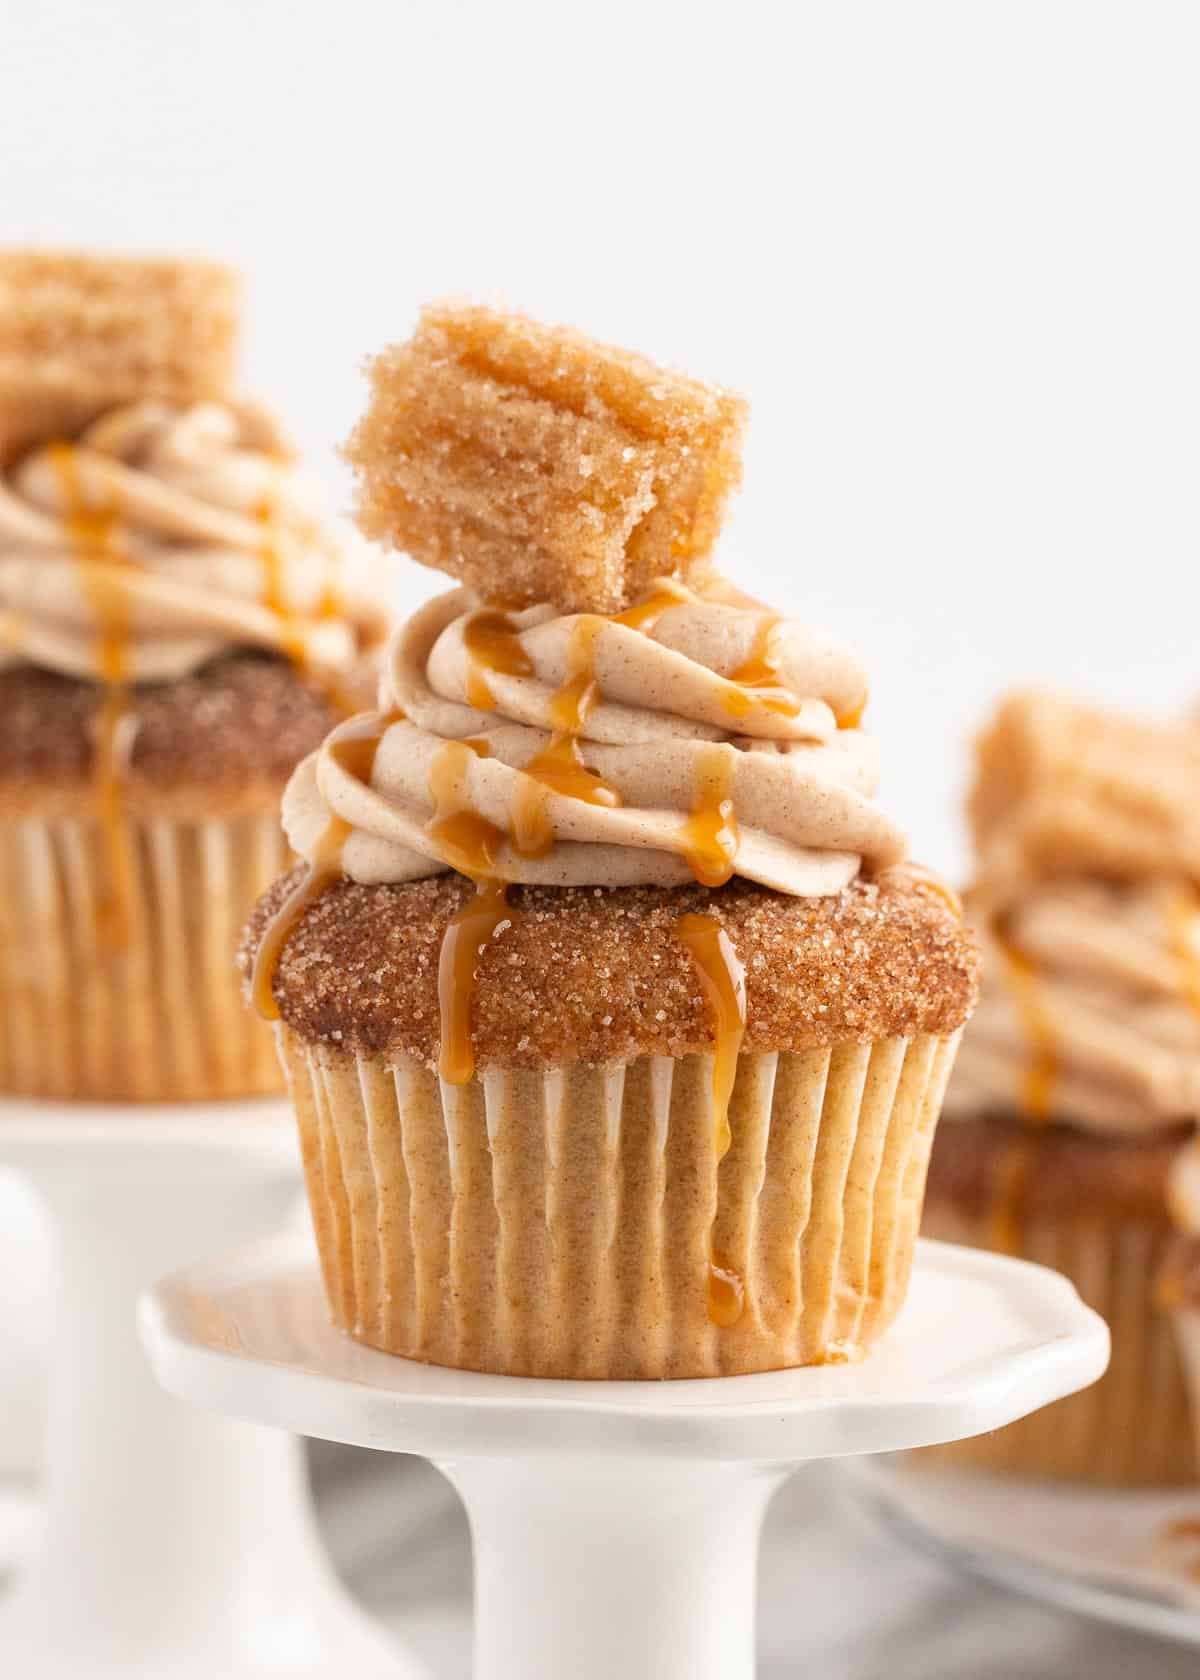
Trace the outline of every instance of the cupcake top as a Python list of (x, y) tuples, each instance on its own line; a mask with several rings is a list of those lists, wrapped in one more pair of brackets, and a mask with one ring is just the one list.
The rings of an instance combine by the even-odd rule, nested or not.
[[(959, 929), (937, 1004), (933, 966), (925, 1005), (888, 1009), (847, 992), (823, 1023), (803, 1025), (812, 979), (789, 986), (780, 965), (786, 940), (820, 940), (832, 975), (878, 949), (864, 923), (915, 915), (912, 895), (857, 896), (826, 921), (808, 908), (902, 863), (905, 836), (874, 802), (878, 770), (873, 744), (860, 727), (868, 686), (857, 660), (836, 642), (741, 595), (709, 568), (722, 503), (737, 476), (741, 401), (565, 331), (481, 310), (429, 311), (413, 340), (375, 363), (372, 405), (348, 450), (361, 476), (366, 524), (471, 585), (431, 601), (395, 634), (385, 666), (379, 711), (341, 726), (295, 773), (284, 800), (285, 831), (310, 869), (255, 938), (257, 1002), (270, 1015), (283, 1006), (315, 1024), (275, 965), (285, 945), (311, 976), (298, 919), (339, 878), (373, 889), (449, 878), (446, 893), (369, 900), (403, 945), (410, 914), (437, 928), (439, 1005), (391, 985), (379, 993), (390, 1048), (431, 1051), (421, 1019), (438, 1028), (444, 1077), (469, 1078), (477, 1057), (520, 1059), (516, 1038), (482, 1028), (481, 953), (494, 947), (521, 963), (543, 950), (532, 924), (558, 927), (568, 949), (591, 920), (610, 928), (584, 967), (596, 975), (622, 968), (618, 947), (635, 925), (656, 929), (691, 979), (692, 1010), (722, 1042), (722, 1021), (777, 1047), (829, 1041), (820, 1032), (868, 1033), (889, 1019), (962, 1024), (974, 983), (973, 959)], [(695, 1041), (695, 1020), (674, 1024), (665, 1000), (657, 1034), (632, 1029), (641, 1006), (615, 1006), (598, 1033), (546, 1006), (557, 1026), (526, 1034), (534, 1059), (579, 1056), (602, 1061)], [(756, 907), (743, 929), (771, 927), (772, 970), (792, 1028), (768, 1027), (765, 997), (747, 1013), (746, 964), (728, 920), (745, 903)], [(924, 934), (946, 954), (944, 920), (959, 928), (942, 888), (916, 895)], [(331, 1041), (371, 1038), (344, 988)], [(652, 965), (667, 961), (651, 938)]]
[(273, 417), (233, 398), (180, 405), (145, 400), (109, 409), (71, 440), (54, 439), (33, 447), (0, 472), (0, 666), (24, 663), (94, 681), (135, 682), (175, 680), (234, 648), (261, 648), (316, 668), (333, 669), (351, 663), (368, 616), (365, 606), (343, 591), (344, 549), (322, 525), (320, 497), (297, 465)]
[(366, 559), (325, 524), (318, 494), (299, 467), (274, 417), (233, 390), (239, 282), (229, 270), (212, 262), (39, 251), (0, 251), (0, 697), (9, 726), (0, 745), (0, 777), (6, 809), (27, 801), (68, 807), (120, 786), (123, 807), (145, 792), (200, 784), (207, 799), (219, 785), (223, 803), (262, 800), (338, 718), (358, 709), (365, 698), (352, 671), (361, 653), (382, 638), (383, 618), (368, 597)]
[(1200, 748), (1193, 728), (1128, 719), (1051, 694), (1022, 693), (1007, 697), (981, 738), (970, 810), (980, 863), (968, 903), (984, 929), (988, 981), (949, 1088), (947, 1113), (1014, 1112), (1031, 1121), (1061, 1120), (1098, 1131), (1142, 1134), (1200, 1117)]
[(110, 685), (174, 680), (234, 648), (266, 649), (318, 670), (345, 667), (356, 657), (362, 632), (381, 629), (356, 580), (344, 578), (346, 550), (323, 525), (318, 495), (299, 469), (276, 421), (265, 410), (238, 397), (232, 387), (239, 282), (229, 270), (210, 262), (17, 250), (0, 253), (0, 665), (27, 664)]

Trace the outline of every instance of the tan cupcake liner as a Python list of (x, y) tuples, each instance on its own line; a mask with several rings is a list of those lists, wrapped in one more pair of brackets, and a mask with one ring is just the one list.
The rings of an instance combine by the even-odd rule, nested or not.
[[(958, 1037), (899, 1039), (793, 1054), (745, 1054), (740, 1060), (730, 1114), (733, 1146), (717, 1164), (710, 1056), (643, 1058), (626, 1067), (491, 1071), (464, 1087), (449, 1086), (411, 1059), (394, 1066), (311, 1047), (281, 1027), (281, 1051), (298, 1117), (314, 1222), (333, 1319), (355, 1337), (385, 1351), (440, 1364), (510, 1374), (597, 1378), (657, 1378), (728, 1374), (858, 1357), (892, 1321), (906, 1295), (933, 1133)], [(736, 1322), (722, 1329), (709, 1315), (710, 1258), (742, 1279), (745, 1305)]]
[[(158, 1101), (215, 1099), (276, 1091), (283, 1085), (269, 1029), (245, 1008), (233, 963), (241, 926), (257, 896), (287, 867), (288, 850), (274, 812), (207, 822), (129, 820), (113, 842), (95, 822), (65, 820), (0, 823), (0, 1092), (50, 1098)], [(122, 847), (119, 868), (114, 870), (113, 844)]]
[(1178, 1347), (1190, 1396), (1195, 1454), (1193, 1461), (1194, 1473), (1200, 1473), (1200, 1309), (1194, 1307), (1178, 1308), (1172, 1315)]
[[(1171, 1485), (1195, 1478), (1195, 1460), (1184, 1377), (1169, 1315), (1158, 1304), (1155, 1285), (1172, 1238), (1167, 1225), (1093, 1214), (1076, 1219), (1028, 1217), (1023, 1223), (1021, 1255), (1068, 1276), (1085, 1300), (1108, 1322), (1113, 1337), (1110, 1370), (1097, 1384), (989, 1435), (922, 1451), (920, 1459), (1039, 1477), (1123, 1486)], [(993, 1247), (986, 1217), (972, 1218), (938, 1200), (927, 1204), (922, 1234), (978, 1247)]]

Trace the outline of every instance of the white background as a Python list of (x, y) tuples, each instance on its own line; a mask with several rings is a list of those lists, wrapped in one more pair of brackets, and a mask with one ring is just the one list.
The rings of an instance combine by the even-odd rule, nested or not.
[[(725, 542), (726, 561), (751, 588), (854, 641), (874, 675), (870, 721), (883, 739), (886, 797), (932, 863), (965, 866), (957, 815), (966, 740), (998, 689), (1033, 676), (1162, 712), (1190, 705), (1200, 688), (1197, 470), (1200, 391), (1200, 8), (1147, 3), (755, 4), (384, 3), (248, 0), (0, 0), (0, 239), (210, 250), (243, 264), (253, 284), (245, 363), (250, 381), (280, 402), (343, 506), (349, 489), (332, 453), (362, 405), (361, 356), (409, 329), (420, 301), (449, 291), (501, 299), (630, 344), (746, 390), (755, 405), (745, 490)], [(424, 576), (403, 565), (406, 598), (428, 591)]]

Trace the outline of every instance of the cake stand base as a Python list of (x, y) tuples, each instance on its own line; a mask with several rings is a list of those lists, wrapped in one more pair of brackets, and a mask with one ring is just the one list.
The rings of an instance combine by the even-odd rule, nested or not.
[(0, 1673), (29, 1680), (296, 1680), (352, 1673), (392, 1680), (417, 1672), (387, 1649), (343, 1594), (325, 1559), (314, 1524), (300, 1442), (284, 1434), (177, 1406), (153, 1381), (136, 1336), (137, 1293), (163, 1271), (229, 1242), (243, 1242), (282, 1223), (297, 1194), (300, 1172), (288, 1106), (272, 1102), (147, 1106), (61, 1104), (9, 1101), (0, 1103), (0, 1161), (23, 1172), (51, 1215), (59, 1268), (41, 1537), (12, 1593), (0, 1603)]
[(172, 1392), (221, 1411), (328, 1439), (429, 1457), (449, 1474), (466, 1502), (476, 1551), (476, 1680), (751, 1680), (754, 1662), (755, 1566), (761, 1517), (773, 1488), (804, 1460), (928, 1445), (994, 1428), (1097, 1379), (1108, 1361), (1108, 1330), (1065, 1280), (1039, 1267), (976, 1251), (922, 1244), (906, 1310), (883, 1344), (863, 1363), (703, 1381), (590, 1383), (495, 1377), (416, 1364), (368, 1350), (330, 1327), (312, 1247), (294, 1237), (278, 1238), (160, 1282), (142, 1302), (142, 1333), (159, 1378)]

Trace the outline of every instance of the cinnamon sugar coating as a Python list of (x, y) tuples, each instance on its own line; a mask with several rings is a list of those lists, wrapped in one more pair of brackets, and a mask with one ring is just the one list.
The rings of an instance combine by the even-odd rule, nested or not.
[(33, 249), (0, 250), (0, 462), (48, 436), (72, 436), (107, 407), (151, 397), (182, 404), (227, 394), (233, 377), (241, 285), (236, 272), (215, 262), (180, 258), (143, 258)]
[[(244, 808), (261, 809), (278, 803), (285, 782), (299, 760), (315, 749), (342, 715), (319, 687), (284, 660), (256, 653), (238, 653), (222, 657), (179, 681), (134, 687), (121, 730), (127, 768), (122, 777), (123, 800), (131, 810), (150, 809), (176, 815), (213, 816)], [(94, 811), (94, 735), (104, 699), (103, 686), (30, 666), (0, 669), (0, 711), (6, 726), (0, 733), (0, 815), (7, 819)], [(373, 689), (374, 673), (366, 661), (358, 677), (366, 705)]]
[(999, 883), (1075, 874), (1137, 880), (1155, 876), (1182, 876), (1200, 883), (1200, 735), (1192, 724), (1165, 723), (1119, 715), (1054, 694), (1032, 691), (1012, 693), (1002, 701), (977, 744), (976, 778), (967, 807), (984, 874)]
[[(938, 893), (898, 869), (876, 885), (858, 880), (835, 897), (802, 900), (736, 879), (724, 887), (510, 888), (515, 915), (487, 946), (480, 960), (471, 1020), (477, 1066), (540, 1067), (578, 1062), (603, 1065), (655, 1054), (679, 1057), (712, 1047), (712, 1021), (692, 963), (675, 930), (682, 915), (698, 910), (718, 917), (746, 968), (748, 1009), (745, 1050), (788, 1050), (922, 1033), (948, 1034), (963, 1024), (976, 998), (979, 959), (972, 940)], [(406, 884), (366, 886), (342, 879), (324, 892), (292, 931), (276, 971), (274, 991), (283, 1019), (302, 1040), (389, 1059), (407, 1054), (432, 1065), (439, 1052), (438, 956), (446, 924), (474, 890), (462, 876), (445, 875)], [(298, 877), (293, 873), (259, 901), (238, 958), (246, 976), (265, 927)]]
[(548, 600), (564, 609), (612, 613), (628, 607), (659, 576), (687, 577), (705, 569), (730, 494), (740, 481), (740, 440), (747, 410), (742, 398), (655, 365), (639, 355), (595, 343), (579, 333), (483, 307), (440, 303), (424, 310), (413, 338), (386, 350), (370, 363), (371, 404), (344, 450), (359, 479), (358, 520), (365, 533), (465, 582), (480, 598), (519, 607)]
[(1075, 1216), (1085, 1207), (1099, 1219), (1107, 1216), (1147, 1221), (1165, 1230), (1171, 1226), (1166, 1190), (1171, 1168), (1188, 1134), (1187, 1128), (1166, 1129), (1147, 1137), (1102, 1136), (1059, 1124), (1036, 1128), (1015, 1116), (991, 1115), (943, 1122), (935, 1136), (927, 1186), (927, 1206), (950, 1205), (958, 1214), (984, 1221), (1010, 1201), (1014, 1159), (1021, 1156), (1019, 1205), (1012, 1210), (1017, 1219), (1036, 1215)]

